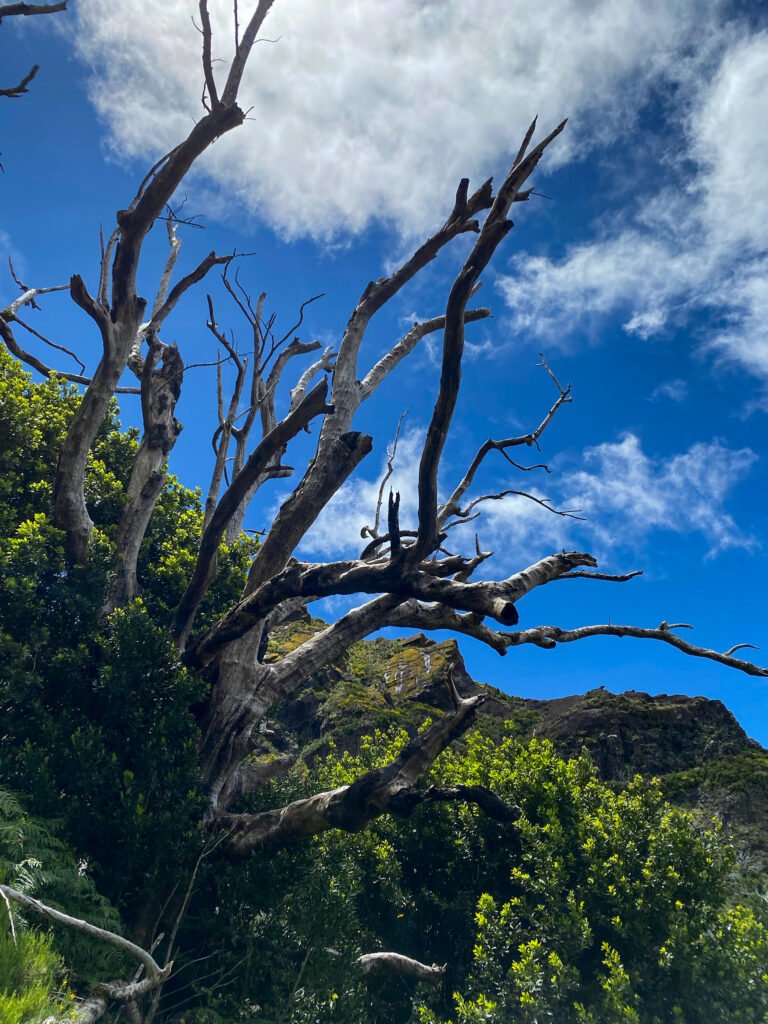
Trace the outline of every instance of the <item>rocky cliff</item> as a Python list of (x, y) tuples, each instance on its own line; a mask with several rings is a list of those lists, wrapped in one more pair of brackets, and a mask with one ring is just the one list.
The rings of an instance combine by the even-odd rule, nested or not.
[[(743, 868), (764, 872), (768, 866), (768, 752), (748, 736), (722, 702), (703, 698), (629, 691), (617, 695), (598, 687), (584, 694), (549, 700), (522, 700), (476, 682), (469, 676), (455, 640), (435, 642), (419, 634), (400, 640), (376, 639), (355, 644), (343, 662), (332, 667), (282, 704), (262, 727), (260, 753), (300, 751), (307, 759), (322, 755), (331, 745), (356, 752), (361, 736), (378, 728), (400, 725), (412, 732), (426, 718), (442, 713), (450, 706), (449, 674), (463, 696), (485, 689), (491, 695), (485, 707), (484, 729), (493, 730), (504, 720), (524, 739), (534, 736), (551, 740), (566, 758), (587, 750), (604, 779), (619, 785), (638, 773), (659, 777), (669, 798), (697, 813), (704, 820), (717, 814), (740, 853)], [(288, 650), (326, 624), (310, 619), (281, 628), (269, 639), (273, 657)]]

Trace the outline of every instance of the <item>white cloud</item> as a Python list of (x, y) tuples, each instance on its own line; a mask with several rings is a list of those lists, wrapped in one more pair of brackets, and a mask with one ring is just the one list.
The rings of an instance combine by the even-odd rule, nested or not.
[(704, 536), (712, 554), (728, 548), (750, 546), (752, 540), (742, 532), (723, 507), (729, 493), (747, 474), (758, 457), (749, 449), (730, 450), (719, 441), (693, 444), (686, 452), (655, 460), (643, 452), (639, 438), (627, 433), (619, 442), (602, 444), (586, 450), (584, 456), (585, 468), (574, 473), (565, 483), (571, 501), (583, 509), (590, 519), (590, 530), (597, 542), (607, 546), (637, 546), (651, 531), (664, 530), (683, 534), (698, 533)]
[(768, 32), (732, 39), (713, 77), (691, 93), (680, 133), (687, 145), (681, 156), (694, 163), (694, 171), (676, 185), (660, 189), (641, 203), (634, 218), (625, 211), (603, 226), (598, 239), (572, 246), (562, 259), (517, 256), (513, 274), (498, 280), (518, 326), (547, 338), (550, 344), (572, 345), (577, 332), (596, 341), (607, 317), (622, 316), (624, 330), (647, 339), (683, 322), (691, 310), (706, 310), (727, 325), (713, 329), (703, 346), (723, 361), (737, 364), (759, 378), (768, 379), (768, 191), (765, 187), (765, 170), (768, 162)]
[[(549, 495), (557, 508), (578, 508), (587, 520), (582, 522), (554, 516), (522, 498), (487, 506), (480, 528), (483, 545), (498, 550), (503, 568), (512, 571), (508, 551), (532, 560), (559, 548), (588, 548), (605, 566), (620, 565), (622, 556), (640, 551), (651, 535), (660, 531), (704, 537), (710, 556), (729, 548), (753, 546), (755, 540), (741, 530), (725, 507), (732, 489), (747, 476), (757, 457), (750, 449), (730, 450), (717, 440), (693, 445), (686, 452), (655, 459), (644, 452), (638, 437), (628, 433), (621, 440), (586, 449), (582, 454), (582, 468), (553, 481)], [(497, 558), (495, 572), (500, 571)]]
[[(550, 167), (627, 132), (657, 76), (682, 69), (688, 49), (709, 38), (718, 3), (712, 0), (693, 5), (687, 0), (554, 0), (533, 6), (520, 0), (484, 0), (481, 17), (476, 7), (458, 0), (340, 0), (322, 4), (308, 0), (277, 1), (263, 33), (280, 41), (256, 46), (242, 90), (243, 105), (254, 104), (247, 124), (214, 147), (205, 165), (215, 182), (227, 189), (230, 208), (253, 210), (286, 234), (309, 232), (317, 236), (361, 230), (374, 218), (388, 219), (407, 232), (433, 224), (446, 212), (459, 177), (470, 175), (477, 183), (508, 160), (531, 116), (538, 112), (542, 128), (556, 124), (565, 113), (572, 116), (571, 130), (553, 147)], [(94, 67), (91, 94), (118, 154), (148, 158), (173, 146), (201, 112), (200, 40), (191, 20), (198, 7), (192, 0), (122, 0), (79, 0), (77, 52)], [(227, 59), (232, 34), (230, 2), (212, 2), (215, 56)]]
[(623, 329), (630, 334), (636, 334), (644, 340), (648, 339), (659, 332), (665, 325), (667, 321), (667, 315), (663, 310), (650, 308), (642, 312), (635, 312), (627, 322), (623, 325)]
[(655, 388), (651, 395), (651, 401), (656, 401), (662, 398), (666, 398), (675, 402), (684, 402), (688, 395), (688, 385), (686, 381), (680, 378), (663, 382)]
[(768, 115), (768, 31), (739, 41), (728, 50), (713, 81), (703, 92), (701, 102), (691, 121), (692, 155), (703, 168), (698, 181), (702, 194), (701, 218), (721, 245), (747, 245), (756, 250), (765, 250), (768, 221), (768, 190), (765, 186), (765, 173), (768, 166), (768, 133), (765, 128)]
[(677, 239), (655, 236), (637, 227), (599, 241), (580, 244), (571, 248), (561, 261), (544, 256), (527, 257), (521, 254), (513, 259), (513, 275), (499, 277), (498, 285), (512, 311), (515, 329), (522, 328), (548, 340), (548, 344), (569, 346), (575, 330), (580, 330), (596, 341), (601, 337), (606, 317), (617, 313), (627, 318), (625, 328), (647, 338), (665, 326), (670, 318), (679, 314), (691, 293), (697, 293), (713, 271), (706, 254), (680, 247), (680, 238), (685, 238), (685, 226), (681, 224)]
[(733, 269), (732, 274), (712, 287), (727, 313), (727, 325), (715, 331), (707, 342), (706, 348), (715, 353), (720, 360), (737, 365), (768, 382), (768, 257), (762, 257), (745, 263)]

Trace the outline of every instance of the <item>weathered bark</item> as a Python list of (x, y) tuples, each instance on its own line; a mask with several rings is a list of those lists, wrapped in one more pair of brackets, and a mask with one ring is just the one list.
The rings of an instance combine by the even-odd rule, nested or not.
[(249, 753), (252, 730), (271, 708), (291, 694), (314, 673), (318, 672), (345, 652), (351, 644), (367, 636), (386, 623), (388, 615), (398, 604), (398, 598), (384, 596), (353, 610), (276, 664), (258, 664), (258, 652), (264, 627), (264, 621), (240, 639), (226, 646), (216, 664), (216, 681), (211, 694), (208, 717), (201, 749), (203, 779), (215, 814), (225, 812), (249, 787), (250, 766), (242, 766), (242, 761)]
[(261, 584), (283, 569), (296, 547), (327, 503), (372, 449), (372, 437), (358, 432), (349, 432), (319, 444), (317, 455), (299, 485), (281, 506), (269, 531), (255, 558), (249, 575), (246, 593), (252, 592)]
[(105, 352), (77, 409), (60, 450), (54, 484), (54, 524), (65, 533), (65, 549), (68, 560), (74, 564), (86, 562), (93, 525), (87, 509), (84, 490), (87, 461), (92, 444), (107, 414), (110, 402), (126, 364), (129, 352), (144, 310), (144, 301), (138, 302), (132, 316), (120, 325), (105, 324), (103, 328), (105, 338)]
[[(355, 832), (364, 828), (375, 818), (387, 813), (409, 815), (419, 804), (430, 800), (429, 790), (419, 791), (414, 788), (419, 779), (431, 766), (437, 756), (470, 727), (486, 697), (481, 694), (458, 702), (456, 710), (446, 715), (409, 741), (398, 758), (385, 767), (368, 772), (354, 783), (295, 802), (281, 808), (256, 814), (222, 815), (213, 820), (216, 825), (227, 830), (230, 850), (236, 856), (247, 856), (256, 848), (265, 845), (283, 845), (332, 829)], [(432, 799), (468, 801), (492, 807), (489, 791), (479, 794), (483, 787), (455, 787), (451, 790), (438, 790), (440, 796)], [(515, 820), (519, 812), (509, 807), (504, 813), (505, 820)], [(502, 801), (493, 806), (500, 818)]]
[(317, 599), (335, 594), (381, 593), (439, 603), (458, 610), (488, 615), (507, 626), (516, 624), (519, 618), (515, 603), (533, 589), (580, 565), (597, 566), (592, 555), (577, 552), (563, 553), (548, 557), (505, 580), (473, 583), (442, 577), (470, 569), (472, 561), (453, 556), (440, 562), (425, 562), (412, 569), (404, 569), (401, 560), (374, 562), (348, 561), (315, 565), (295, 562), (246, 598), (215, 625), (185, 656), (190, 665), (207, 665), (222, 648), (251, 629), (283, 601), (298, 597)]
[(207, 711), (200, 751), (201, 777), (207, 793), (212, 814), (224, 811), (243, 791), (243, 783), (239, 772), (242, 762), (250, 751), (250, 739), (253, 728), (278, 698), (273, 686), (274, 672), (273, 666), (259, 664), (258, 657), (264, 624), (259, 629), (254, 629), (239, 640), (223, 649), (218, 660)]
[[(70, 289), (73, 300), (85, 310), (99, 328), (103, 344), (103, 357), (84, 395), (61, 449), (54, 486), (54, 522), (64, 531), (67, 556), (73, 562), (85, 562), (93, 525), (87, 510), (84, 493), (85, 475), (88, 454), (138, 335), (147, 302), (136, 294), (136, 278), (144, 240), (194, 163), (218, 138), (240, 125), (246, 116), (237, 104), (237, 94), (248, 57), (257, 33), (272, 4), (272, 0), (261, 0), (238, 45), (222, 96), (196, 125), (185, 139), (150, 170), (130, 207), (118, 212), (111, 276), (111, 300), (108, 308), (103, 301), (105, 289), (100, 288), (99, 299), (91, 298), (80, 277), (72, 277)], [(178, 297), (218, 259), (212, 254), (200, 267), (181, 281), (167, 299), (171, 307)]]
[[(150, 348), (142, 370), (142, 408), (144, 424), (144, 434), (133, 465), (127, 493), (127, 503), (120, 520), (116, 542), (117, 560), (115, 575), (104, 611), (108, 612), (132, 599), (137, 593), (137, 565), (140, 548), (153, 512), (166, 482), (164, 464), (180, 433), (181, 427), (174, 414), (183, 379), (183, 361), (177, 348), (162, 345), (155, 339), (150, 339)], [(159, 358), (161, 367), (155, 367)]]
[(215, 574), (217, 550), (227, 526), (238, 510), (245, 496), (274, 458), (280, 456), (290, 440), (310, 423), (313, 418), (330, 410), (326, 404), (327, 382), (322, 381), (278, 424), (260, 442), (219, 502), (201, 538), (196, 565), (189, 583), (179, 603), (174, 621), (174, 633), (181, 645), (185, 643), (192, 626), (195, 613)]

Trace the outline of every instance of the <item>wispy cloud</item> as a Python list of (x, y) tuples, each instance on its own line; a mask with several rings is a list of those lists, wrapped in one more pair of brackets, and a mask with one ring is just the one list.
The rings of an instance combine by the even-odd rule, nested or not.
[[(620, 556), (640, 552), (653, 535), (662, 532), (703, 537), (709, 556), (730, 548), (754, 546), (754, 539), (740, 528), (727, 508), (734, 488), (748, 476), (758, 456), (750, 448), (732, 449), (716, 439), (664, 457), (655, 457), (645, 452), (638, 437), (629, 433), (614, 441), (585, 449), (578, 458), (579, 469), (548, 477), (539, 486), (526, 479), (526, 489), (548, 499), (559, 509), (578, 509), (586, 518), (584, 522), (557, 516), (521, 496), (485, 504), (481, 520), (451, 532), (451, 546), (469, 552), (474, 548), (473, 534), (477, 529), (483, 546), (497, 551), (491, 570), (496, 574), (519, 569), (521, 560), (533, 560), (559, 549), (585, 546), (601, 559), (613, 564)], [(333, 498), (304, 544), (304, 555), (343, 558), (358, 553), (365, 542), (360, 539), (361, 526), (372, 523), (380, 480), (386, 465), (381, 463), (379, 476), (353, 479)], [(404, 526), (415, 526), (417, 519), (416, 484), (423, 432), (414, 430), (402, 436), (391, 486), (402, 494), (401, 519)]]
[(688, 395), (688, 385), (686, 381), (680, 378), (663, 382), (654, 389), (650, 397), (650, 401), (657, 401), (665, 398), (678, 403), (685, 401)]
[(649, 339), (685, 322), (693, 311), (706, 311), (714, 326), (709, 327), (702, 347), (721, 362), (735, 364), (762, 380), (768, 380), (768, 198), (764, 180), (768, 157), (768, 32), (733, 38), (712, 78), (691, 91), (679, 135), (685, 145), (677, 160), (678, 181), (638, 200), (634, 215), (626, 210), (603, 223), (596, 238), (570, 247), (563, 258), (517, 256), (513, 275), (499, 280), (518, 327), (572, 346), (579, 339), (597, 342), (608, 318), (620, 317), (625, 331)]
[(699, 534), (707, 541), (710, 555), (729, 548), (752, 546), (753, 540), (741, 530), (726, 509), (726, 502), (733, 488), (747, 476), (758, 456), (749, 448), (731, 450), (718, 440), (695, 444), (682, 453), (655, 459), (645, 453), (638, 438), (628, 433), (620, 441), (602, 444), (584, 451), (584, 468), (572, 474), (564, 484), (572, 502), (583, 508), (590, 520), (589, 531), (603, 548), (638, 547), (654, 531), (662, 530), (680, 534)]

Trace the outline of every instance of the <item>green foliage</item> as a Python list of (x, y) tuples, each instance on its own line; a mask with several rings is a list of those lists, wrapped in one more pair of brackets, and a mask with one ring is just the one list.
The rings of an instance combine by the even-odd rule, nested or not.
[[(600, 782), (588, 758), (563, 762), (546, 742), (521, 746), (512, 727), (499, 740), (477, 731), (463, 745), (442, 755), (425, 784), (487, 784), (524, 812), (517, 826), (492, 822), (470, 805), (425, 806), (406, 819), (380, 818), (360, 834), (323, 833), (307, 843), (279, 851), (258, 851), (246, 865), (214, 865), (217, 919), (203, 912), (188, 935), (191, 946), (201, 949), (204, 927), (210, 942), (229, 951), (219, 959), (220, 976), (228, 978), (227, 992), (215, 994), (189, 977), (172, 998), (214, 1007), (224, 1021), (256, 1021), (275, 1024), (369, 1024), (512, 1022), (556, 1021), (560, 1024), (758, 1024), (768, 1011), (768, 932), (751, 911), (729, 906), (731, 859), (715, 827), (701, 833), (686, 814), (667, 805), (657, 785), (637, 779), (620, 792)], [(274, 783), (252, 800), (252, 810), (276, 806), (318, 790), (346, 784), (397, 756), (409, 734), (398, 728), (362, 737), (358, 754), (334, 751), (311, 769), (300, 763), (289, 778)], [(354, 958), (377, 949), (393, 949), (429, 963), (448, 963), (445, 984), (436, 990), (399, 979), (358, 977)]]
[[(26, 813), (16, 795), (0, 789), (0, 882), (72, 916), (83, 918), (100, 927), (119, 932), (121, 927), (118, 913), (96, 889), (86, 862), (78, 860), (72, 850), (56, 835), (54, 827)], [(54, 926), (55, 949), (63, 956), (73, 973), (82, 978), (110, 978), (125, 965), (114, 949), (63, 926)], [(27, 927), (39, 927), (39, 922), (33, 914), (21, 914), (16, 906), (12, 911), (17, 934), (25, 936)], [(23, 939), (31, 948), (40, 936)], [(41, 961), (45, 960), (47, 948), (43, 942), (40, 953)], [(5, 958), (12, 956), (8, 947)]]
[(701, 834), (687, 815), (666, 805), (658, 785), (636, 778), (620, 793), (601, 783), (588, 759), (562, 761), (548, 744), (533, 742), (504, 768), (504, 747), (491, 750), (480, 737), (470, 739), (468, 757), (446, 754), (440, 770), (445, 781), (490, 782), (521, 806), (519, 858), (510, 867), (509, 882), (499, 893), (483, 892), (477, 903), (472, 969), (467, 980), (471, 998), (456, 1001), (456, 1024), (477, 1020), (530, 1022), (546, 1019), (583, 1024), (647, 1024), (762, 1021), (768, 1013), (768, 930), (745, 908), (728, 909), (730, 858), (715, 829)]
[(61, 973), (61, 961), (51, 947), (51, 937), (32, 932), (21, 932), (14, 936), (9, 932), (0, 931), (0, 1020), (5, 1024), (39, 1024), (54, 1013), (59, 1017), (66, 1009), (68, 1002), (59, 995), (58, 984)]

